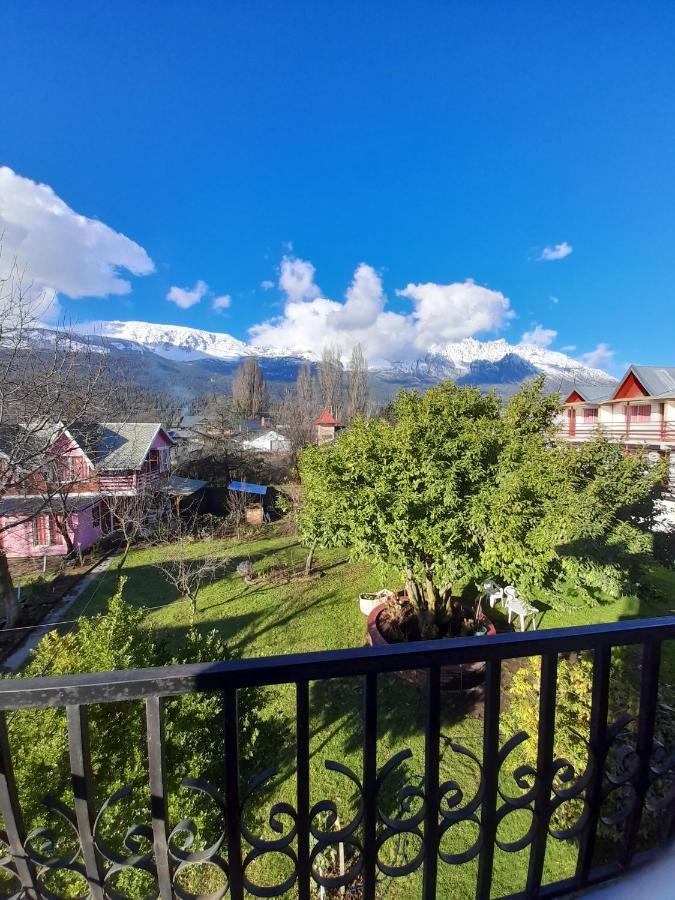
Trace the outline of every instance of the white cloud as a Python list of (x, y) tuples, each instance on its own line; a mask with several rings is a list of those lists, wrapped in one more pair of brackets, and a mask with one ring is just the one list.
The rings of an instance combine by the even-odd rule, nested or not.
[(551, 261), (563, 259), (573, 252), (573, 247), (566, 241), (550, 247), (548, 246), (543, 249), (539, 259), (543, 261)]
[(595, 349), (585, 354), (581, 355), (580, 360), (585, 364), (594, 368), (605, 368), (612, 365), (614, 361), (614, 352), (607, 343), (599, 343)]
[(550, 346), (557, 336), (557, 331), (545, 328), (539, 324), (534, 324), (531, 330), (527, 331), (522, 335), (521, 342), (527, 344), (531, 344), (543, 348)]
[(6, 166), (0, 166), (0, 232), (3, 247), (0, 277), (6, 277), (15, 259), (25, 273), (24, 282), (29, 281), (37, 291), (51, 292), (51, 308), (56, 301), (55, 292), (72, 298), (97, 297), (128, 294), (132, 285), (122, 273), (127, 272), (137, 276), (154, 273), (154, 264), (142, 246), (101, 222), (76, 213), (47, 186), (22, 177)]
[(315, 267), (310, 262), (288, 256), (284, 256), (282, 260), (279, 282), (279, 287), (287, 296), (290, 302), (300, 302), (320, 297), (321, 290), (314, 282)]
[(549, 298), (549, 302), (555, 305), (559, 303), (559, 299), (557, 296), (551, 295), (550, 294)]
[(462, 339), (482, 331), (497, 330), (513, 316), (509, 301), (503, 294), (477, 285), (472, 281), (450, 284), (410, 284), (396, 293), (413, 301), (412, 310), (407, 314), (386, 310), (387, 300), (380, 275), (370, 265), (360, 263), (342, 302), (321, 296), (314, 280), (315, 267), (307, 261), (285, 257), (282, 262), (279, 286), (286, 296), (283, 315), (255, 326), (250, 331), (253, 340), (263, 346), (320, 352), (326, 345), (339, 345), (346, 355), (356, 343), (361, 343), (372, 365), (382, 364), (388, 360), (414, 359), (434, 344)]
[(561, 351), (564, 352), (572, 352), (576, 350), (576, 345), (566, 345), (562, 347), (561, 346)]
[(273, 281), (269, 280), (263, 280), (260, 285), (262, 289), (267, 291), (273, 289), (275, 285)]
[(228, 309), (231, 305), (231, 295), (222, 295), (214, 298), (212, 302), (212, 310), (222, 312), (223, 310)]
[(422, 346), (445, 341), (457, 341), (483, 331), (494, 331), (500, 328), (514, 315), (508, 299), (500, 292), (479, 286), (469, 279), (462, 283), (440, 284), (433, 283), (419, 284), (408, 284), (404, 289), (396, 291), (397, 295), (413, 300), (416, 305), (413, 313), (418, 341)]
[(179, 307), (183, 309), (187, 309), (200, 302), (201, 300), (208, 291), (208, 285), (200, 278), (192, 289), (181, 288), (176, 286), (171, 287), (166, 296), (166, 300), (174, 303)]

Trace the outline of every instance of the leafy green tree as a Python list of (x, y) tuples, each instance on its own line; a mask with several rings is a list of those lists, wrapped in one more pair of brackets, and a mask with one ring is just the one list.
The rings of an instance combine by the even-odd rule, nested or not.
[(631, 506), (647, 499), (663, 474), (659, 466), (650, 467), (641, 454), (627, 455), (620, 447), (601, 440), (575, 447), (555, 439), (558, 399), (544, 394), (542, 378), (523, 386), (505, 405), (495, 394), (483, 395), (477, 389), (445, 383), (423, 394), (401, 392), (390, 407), (387, 419), (356, 420), (334, 444), (305, 450), (299, 460), (304, 492), (301, 526), (307, 544), (348, 547), (353, 555), (395, 566), (406, 573), (408, 595), (423, 609), (445, 616), (454, 581), (479, 582), (489, 575), (524, 588), (554, 586), (566, 574), (597, 585), (610, 570), (615, 575), (633, 553), (626, 545), (639, 543), (648, 554), (648, 543), (631, 518)]
[[(497, 470), (472, 509), (470, 525), (480, 537), (482, 569), (524, 589), (556, 585), (559, 579), (571, 579), (580, 590), (603, 588), (617, 594), (625, 585), (627, 575), (634, 570), (633, 564), (651, 553), (651, 535), (639, 525), (636, 507), (641, 505), (641, 514), (653, 502), (654, 486), (665, 476), (663, 465), (650, 466), (642, 453), (627, 454), (622, 447), (601, 438), (575, 446), (555, 439), (557, 399), (544, 395), (537, 381), (524, 387), (506, 404), (502, 421), (502, 443)], [(585, 599), (593, 600), (587, 590)]]
[(307, 541), (317, 540), (321, 546), (346, 544), (355, 556), (369, 557), (405, 570), (409, 589), (420, 605), (440, 615), (449, 599), (452, 580), (475, 575), (480, 549), (466, 522), (469, 507), (495, 469), (498, 459), (500, 424), (500, 404), (498, 398), (446, 382), (422, 395), (400, 392), (393, 405), (393, 421), (356, 419), (335, 444), (304, 450), (300, 464), (304, 490), (302, 525)]

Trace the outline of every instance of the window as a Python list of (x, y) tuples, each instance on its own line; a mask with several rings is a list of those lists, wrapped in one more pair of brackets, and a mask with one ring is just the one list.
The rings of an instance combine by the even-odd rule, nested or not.
[(85, 480), (88, 476), (88, 466), (84, 458), (80, 456), (68, 456), (68, 466), (69, 478), (74, 481)]
[(598, 419), (599, 412), (597, 408), (584, 408), (584, 422), (587, 424), (593, 424), (597, 423)]
[(40, 516), (32, 519), (32, 540), (34, 546), (44, 546), (48, 544), (48, 524), (46, 516)]
[(154, 472), (158, 470), (159, 466), (159, 451), (155, 448), (151, 448), (149, 452), (149, 471)]
[(628, 407), (629, 411), (629, 417), (632, 421), (643, 422), (647, 421), (651, 419), (651, 404), (641, 404), (637, 405), (632, 405)]
[(101, 502), (95, 504), (92, 508), (92, 524), (94, 529), (100, 530), (101, 526)]
[(49, 515), (48, 520), (49, 542), (51, 546), (62, 544), (64, 540), (63, 536), (58, 527), (54, 516)]

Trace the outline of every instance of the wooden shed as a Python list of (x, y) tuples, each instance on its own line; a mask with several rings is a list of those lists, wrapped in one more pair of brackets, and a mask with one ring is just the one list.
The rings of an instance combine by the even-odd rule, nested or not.
[(269, 519), (274, 503), (274, 490), (268, 486), (238, 481), (231, 481), (228, 485), (228, 490), (242, 495), (245, 499), (246, 510), (245, 517), (247, 524), (261, 524)]

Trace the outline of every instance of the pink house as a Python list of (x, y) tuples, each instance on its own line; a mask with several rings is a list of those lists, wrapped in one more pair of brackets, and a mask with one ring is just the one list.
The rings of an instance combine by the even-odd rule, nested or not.
[(0, 488), (0, 548), (8, 557), (63, 556), (69, 549), (57, 522), (63, 514), (69, 538), (74, 546), (84, 551), (110, 531), (113, 525), (109, 501), (110, 497), (133, 496), (146, 489), (156, 489), (168, 484), (172, 440), (161, 425), (154, 423), (119, 423), (113, 422), (89, 424), (75, 422), (67, 428), (60, 423), (53, 426), (49, 462), (22, 476), (20, 484), (8, 484)]

